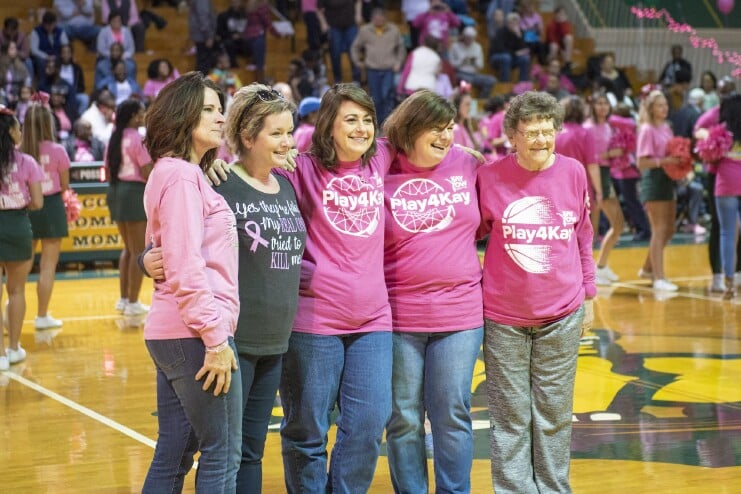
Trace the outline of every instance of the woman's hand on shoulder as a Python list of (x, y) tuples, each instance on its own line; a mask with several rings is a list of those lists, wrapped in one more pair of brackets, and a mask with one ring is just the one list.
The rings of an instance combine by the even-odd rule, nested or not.
[(299, 153), (298, 149), (293, 148), (288, 151), (287, 158), (285, 164), (281, 168), (289, 172), (295, 171), (297, 164), (295, 160)]
[(205, 173), (206, 180), (213, 186), (217, 186), (228, 179), (228, 175), (231, 171), (231, 166), (223, 160), (218, 158), (214, 160), (212, 164)]

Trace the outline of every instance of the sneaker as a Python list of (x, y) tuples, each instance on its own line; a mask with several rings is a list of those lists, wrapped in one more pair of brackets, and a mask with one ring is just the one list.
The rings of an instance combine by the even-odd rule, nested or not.
[(9, 370), (9, 361), (7, 356), (3, 355), (4, 356), (0, 356), (0, 371), (5, 371)]
[(35, 329), (39, 330), (44, 329), (57, 328), (63, 326), (63, 321), (52, 318), (50, 315), (48, 315), (41, 317), (35, 317)]
[(712, 293), (723, 293), (725, 290), (725, 285), (724, 280), (722, 274), (713, 274), (712, 281), (708, 290)]
[(123, 312), (125, 309), (128, 303), (128, 299), (126, 298), (120, 298), (117, 302), (115, 306), (115, 310), (118, 312)]
[(597, 269), (595, 273), (595, 284), (598, 286), (610, 286), (613, 282)]
[(10, 364), (15, 364), (24, 361), (26, 358), (26, 351), (18, 344), (18, 349), (14, 350), (10, 348), (7, 348), (6, 351), (7, 358)]
[(651, 271), (644, 270), (642, 267), (638, 272), (638, 276), (641, 278), (646, 279), (653, 279), (653, 275)]
[(693, 233), (696, 235), (704, 235), (707, 233), (707, 229), (701, 225), (699, 224), (695, 224), (693, 229)]
[(138, 302), (128, 303), (123, 312), (123, 316), (132, 316), (143, 315), (149, 311), (149, 306), (142, 304)]
[(619, 277), (607, 266), (602, 267), (596, 267), (596, 274), (612, 282), (615, 282), (619, 280)]
[(664, 279), (658, 279), (653, 282), (653, 289), (661, 291), (668, 291), (673, 292), (678, 290), (678, 286)]
[(741, 272), (736, 272), (734, 278), (734, 283), (736, 287), (741, 287)]

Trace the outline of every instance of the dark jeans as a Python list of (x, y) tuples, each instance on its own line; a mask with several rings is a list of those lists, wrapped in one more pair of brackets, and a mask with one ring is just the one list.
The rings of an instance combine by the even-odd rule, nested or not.
[(513, 66), (519, 69), (519, 81), (521, 82), (530, 80), (530, 55), (514, 55), (504, 52), (506, 53), (496, 53), (491, 55), (490, 62), (494, 68), (498, 71), (500, 81), (505, 82), (510, 82), (511, 78), (511, 71)]
[[(156, 448), (142, 491), (146, 493), (182, 492), (185, 475), (192, 469), (195, 453), (201, 451), (196, 479), (196, 492), (205, 492), (217, 494), (234, 492), (240, 456), (242, 386), (240, 373), (233, 370), (230, 391), (215, 398), (212, 388), (204, 392), (201, 381), (194, 378), (204, 362), (205, 346), (199, 337), (167, 340), (146, 340), (145, 344), (156, 367), (157, 388), (158, 436)], [(232, 349), (236, 354), (233, 338), (229, 338)]]
[(262, 461), (268, 428), (281, 376), (282, 362), (282, 354), (261, 356), (239, 353), (239, 363), (242, 380), (242, 399), (243, 407), (242, 430), (242, 453), (241, 462), (237, 476), (237, 494), (260, 494), (262, 484)]
[[(330, 27), (329, 32), (329, 44), (330, 54), (334, 83), (338, 83), (343, 82), (341, 59), (343, 53), (347, 53), (349, 58), (351, 46), (356, 37), (358, 30), (358, 26), (351, 26), (346, 28), (341, 29)], [(360, 72), (358, 67), (351, 63), (352, 81), (360, 81), (361, 77)]]
[(375, 104), (377, 115), (377, 121), (380, 126), (393, 109), (395, 104), (394, 72), (391, 70), (386, 70), (366, 69), (366, 74), (369, 93)]
[(639, 178), (630, 178), (626, 179), (621, 179), (612, 181), (617, 185), (619, 192), (622, 197), (623, 207), (625, 211), (625, 216), (630, 224), (635, 228), (635, 236), (640, 239), (648, 240), (650, 237), (650, 227), (643, 206), (640, 201), (638, 195), (638, 186)]

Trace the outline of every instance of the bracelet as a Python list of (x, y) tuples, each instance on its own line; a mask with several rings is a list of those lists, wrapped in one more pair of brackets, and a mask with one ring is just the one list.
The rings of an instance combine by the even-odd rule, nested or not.
[(220, 353), (226, 349), (229, 345), (228, 339), (226, 340), (225, 340), (221, 343), (215, 346), (209, 347), (207, 346), (205, 350), (207, 354), (208, 353)]

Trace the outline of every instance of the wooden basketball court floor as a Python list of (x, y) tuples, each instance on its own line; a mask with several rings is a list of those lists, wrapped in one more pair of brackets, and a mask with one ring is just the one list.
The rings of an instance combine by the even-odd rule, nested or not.
[[(624, 281), (600, 291), (596, 303), (596, 325), (580, 351), (575, 399), (571, 479), (576, 493), (739, 493), (741, 484), (741, 301), (728, 302), (705, 292), (709, 280), (706, 245), (674, 245), (667, 249), (667, 273), (681, 287), (678, 295), (657, 295), (635, 274), (645, 255), (646, 247), (622, 248), (613, 252), (611, 265)], [(117, 272), (60, 274), (52, 301), (52, 315), (64, 320), (63, 330), (34, 331), (32, 317), (35, 313), (35, 282), (27, 285), (28, 309), (21, 342), (28, 352), (27, 361), (0, 375), (0, 493), (127, 493), (140, 491), (156, 441), (155, 392), (154, 369), (143, 344), (141, 327), (130, 327), (113, 309), (118, 296)], [(475, 368), (473, 408), (476, 452), (472, 475), (473, 493), (491, 493), (484, 369), (481, 359)], [(276, 405), (264, 462), (264, 493), (284, 493), (278, 428), (281, 412)], [(379, 462), (371, 493), (392, 493), (384, 450)], [(145, 280), (142, 301), (149, 302), (152, 286)], [(193, 474), (186, 480), (186, 492), (193, 492)]]

